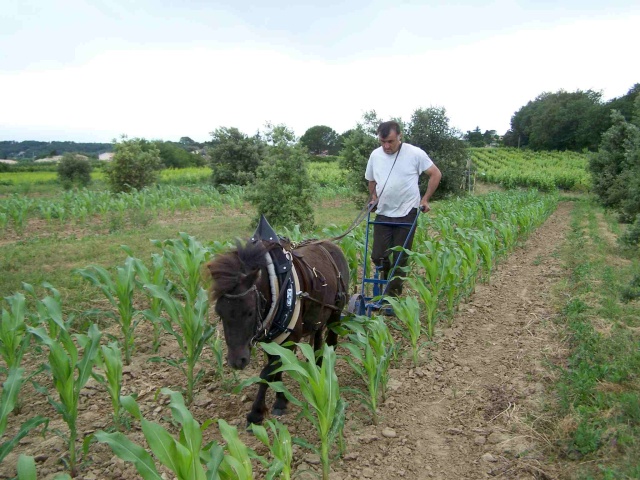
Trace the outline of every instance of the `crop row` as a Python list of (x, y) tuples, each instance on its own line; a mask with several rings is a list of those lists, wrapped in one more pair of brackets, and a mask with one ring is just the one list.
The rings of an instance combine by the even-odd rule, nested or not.
[(0, 233), (11, 227), (18, 233), (22, 232), (30, 218), (41, 218), (49, 223), (56, 222), (62, 224), (71, 221), (80, 224), (85, 224), (95, 216), (113, 213), (124, 216), (128, 212), (134, 212), (138, 215), (154, 215), (161, 211), (175, 212), (205, 207), (213, 208), (222, 206), (239, 207), (243, 204), (244, 192), (243, 187), (228, 187), (224, 193), (211, 186), (204, 186), (188, 190), (174, 186), (167, 185), (128, 193), (112, 194), (106, 191), (95, 191), (84, 189), (77, 191), (70, 191), (62, 193), (55, 198), (33, 198), (23, 195), (14, 194), (7, 198), (0, 200)]
[[(123, 216), (127, 213), (134, 212), (138, 218), (156, 215), (160, 212), (168, 212), (185, 211), (203, 207), (214, 208), (225, 206), (237, 208), (243, 204), (245, 187), (235, 186), (227, 186), (223, 189), (218, 189), (205, 183), (210, 177), (210, 170), (206, 168), (192, 168), (179, 170), (163, 170), (164, 181), (155, 187), (129, 193), (113, 194), (105, 190), (84, 189), (73, 191), (61, 192), (52, 197), (33, 198), (27, 195), (13, 194), (0, 200), (0, 235), (9, 229), (21, 234), (30, 218), (37, 218), (53, 223), (65, 224), (71, 222), (81, 225), (85, 225), (96, 216), (111, 214)], [(314, 184), (319, 188), (318, 196), (322, 198), (328, 196), (332, 197), (346, 191), (342, 172), (335, 163), (314, 163), (310, 173)], [(19, 175), (42, 174), (53, 174), (49, 172), (26, 172)], [(200, 184), (186, 189), (177, 185)]]
[[(159, 185), (199, 185), (210, 181), (212, 170), (208, 167), (191, 167), (180, 169), (165, 169), (160, 172)], [(344, 174), (335, 160), (331, 162), (309, 162), (308, 167), (311, 180), (322, 186), (346, 186)], [(0, 172), (0, 185), (51, 184), (59, 183), (57, 172), (50, 171), (41, 171), (39, 172)], [(100, 170), (94, 170), (91, 175), (92, 180), (100, 182), (105, 180), (105, 173)]]
[[(202, 266), (211, 256), (229, 248), (229, 244), (216, 243), (205, 246), (185, 233), (179, 239), (154, 242), (159, 250), (148, 262), (137, 259), (128, 248), (125, 263), (111, 270), (93, 266), (76, 271), (98, 290), (107, 302), (108, 308), (94, 309), (80, 316), (84, 319), (102, 318), (118, 326), (118, 334), (107, 344), (95, 323), (77, 334), (70, 333), (83, 324), (65, 311), (60, 294), (52, 285), (44, 285), (45, 296), (41, 299), (32, 285), (4, 300), (0, 333), (0, 354), (4, 362), (5, 378), (0, 407), (0, 434), (9, 433), (0, 446), (0, 461), (32, 430), (46, 424), (48, 420), (40, 416), (24, 419), (25, 415), (8, 416), (25, 405), (21, 387), (46, 373), (50, 379), (35, 390), (46, 396), (68, 429), (63, 434), (69, 451), (64, 456), (69, 473), (74, 476), (83, 467), (76, 443), (82, 442), (85, 457), (94, 440), (108, 444), (121, 459), (132, 463), (144, 479), (161, 479), (156, 460), (176, 478), (254, 478), (254, 458), (270, 478), (290, 478), (292, 457), (291, 437), (286, 427), (278, 422), (268, 422), (269, 431), (254, 425), (253, 432), (268, 449), (268, 456), (257, 455), (241, 441), (235, 428), (220, 419), (217, 423), (225, 445), (213, 441), (203, 444), (203, 431), (210, 422), (199, 423), (188, 409), (206, 368), (201, 359), (205, 349), (214, 360), (215, 378), (221, 381), (224, 374), (222, 340), (209, 320), (209, 299), (203, 287)], [(558, 198), (530, 192), (512, 192), (454, 200), (438, 206), (434, 216), (421, 215), (412, 251), (405, 252), (411, 257), (410, 292), (405, 298), (390, 299), (415, 363), (423, 335), (433, 339), (435, 326), (444, 319), (451, 323), (457, 304), (473, 292), (477, 278), (488, 279), (497, 261), (549, 216), (555, 207)], [(301, 399), (281, 384), (272, 385), (290, 397), (318, 435), (317, 443), (299, 439), (294, 441), (320, 455), (324, 479), (328, 478), (330, 453), (333, 444), (343, 449), (342, 435), (347, 409), (334, 367), (338, 357), (345, 360), (365, 386), (356, 397), (377, 422), (378, 405), (385, 396), (389, 364), (398, 360), (400, 350), (382, 316), (346, 318), (338, 332), (345, 338), (337, 351), (325, 345), (319, 367), (309, 346), (298, 346), (307, 361), (301, 361), (291, 351), (270, 343), (261, 345), (268, 354), (281, 356), (281, 370), (289, 373), (299, 387)], [(182, 373), (185, 397), (160, 385), (159, 390), (170, 399), (173, 428), (153, 422), (132, 395), (122, 395), (123, 382), (122, 369), (136, 353), (136, 330), (142, 320), (152, 323), (155, 349), (162, 332), (175, 340), (178, 353), (170, 358), (154, 357), (151, 361), (164, 362)], [(113, 409), (110, 432), (85, 433), (80, 420), (80, 394), (91, 376), (100, 381)], [(363, 225), (340, 243), (354, 275), (363, 261), (364, 237)], [(36, 478), (35, 462), (23, 454), (17, 463), (18, 478)], [(127, 426), (139, 421), (147, 446), (136, 444), (129, 436)], [(41, 367), (26, 373), (23, 358), (43, 362)], [(257, 377), (242, 383), (246, 385), (260, 381)], [(296, 230), (284, 232), (295, 240)]]

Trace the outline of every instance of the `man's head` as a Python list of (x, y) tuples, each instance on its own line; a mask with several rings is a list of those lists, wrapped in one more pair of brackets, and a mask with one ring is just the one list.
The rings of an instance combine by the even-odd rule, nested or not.
[(380, 124), (377, 130), (377, 132), (380, 144), (386, 154), (395, 154), (400, 147), (402, 138), (399, 124), (394, 121), (388, 121)]

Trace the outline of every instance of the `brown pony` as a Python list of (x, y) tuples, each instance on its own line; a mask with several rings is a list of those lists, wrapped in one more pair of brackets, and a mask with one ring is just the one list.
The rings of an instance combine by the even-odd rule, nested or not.
[[(253, 344), (260, 341), (265, 328), (264, 322), (273, 302), (266, 254), (273, 249), (283, 249), (279, 243), (260, 240), (243, 246), (239, 244), (236, 249), (218, 256), (207, 265), (213, 281), (211, 292), (212, 298), (216, 303), (215, 310), (222, 321), (227, 349), (227, 363), (234, 369), (244, 369), (249, 363)], [(285, 248), (291, 255), (294, 266), (300, 281), (297, 302), (300, 302), (298, 319), (285, 341), (298, 342), (304, 337), (309, 337), (315, 350), (322, 349), (325, 327), (341, 320), (341, 312), (347, 301), (347, 287), (349, 283), (349, 271), (347, 262), (339, 247), (329, 241), (311, 241), (291, 250)], [(251, 410), (247, 416), (248, 423), (262, 423), (267, 410), (265, 400), (267, 385), (261, 382)], [(272, 374), (277, 367), (278, 357), (269, 355), (267, 363), (260, 374), (261, 378), (270, 381), (281, 381), (282, 373)], [(283, 394), (277, 392), (272, 411), (274, 415), (286, 414), (288, 400)], [(330, 329), (327, 335), (327, 343), (334, 346), (337, 342), (337, 334)]]

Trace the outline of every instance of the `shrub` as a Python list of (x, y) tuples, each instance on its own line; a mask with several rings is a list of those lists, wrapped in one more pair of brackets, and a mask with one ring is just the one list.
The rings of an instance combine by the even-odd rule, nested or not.
[(249, 137), (232, 126), (231, 128), (220, 128), (211, 133), (214, 146), (209, 149), (209, 154), (211, 158), (212, 182), (215, 186), (227, 184), (246, 185), (254, 182), (256, 170), (264, 157), (265, 145), (260, 136)]
[(636, 246), (640, 245), (640, 213), (631, 225), (629, 225), (625, 232), (620, 236), (619, 241), (622, 245), (629, 246)]
[(618, 210), (622, 221), (630, 222), (640, 211), (640, 129), (632, 123), (626, 121), (618, 111), (612, 111), (612, 118), (613, 125), (603, 136), (598, 152), (592, 155), (589, 162), (589, 169), (592, 175), (593, 189), (603, 205), (609, 208)]
[(364, 130), (366, 129), (360, 125), (354, 130), (344, 139), (343, 147), (340, 153), (340, 166), (347, 171), (347, 183), (351, 187), (352, 194), (357, 205), (361, 206), (366, 200), (369, 194), (367, 181), (364, 177), (368, 160), (372, 151), (379, 146), (377, 138), (373, 135)]
[(303, 146), (291, 146), (286, 138), (275, 136), (274, 145), (269, 147), (268, 155), (263, 164), (257, 169), (254, 187), (248, 195), (249, 201), (256, 207), (258, 218), (263, 214), (273, 226), (285, 226), (290, 228), (297, 224), (303, 229), (312, 229), (314, 224), (314, 217), (312, 203), (314, 188), (308, 172), (307, 166), (309, 155)]
[(158, 172), (162, 167), (159, 150), (155, 144), (139, 138), (128, 139), (124, 135), (120, 143), (115, 143), (113, 160), (106, 170), (106, 174), (112, 191), (116, 193), (142, 189), (157, 182), (158, 178)]
[(91, 172), (92, 168), (90, 163), (85, 157), (70, 153), (63, 154), (63, 156), (57, 168), (58, 177), (64, 188), (68, 190), (74, 186), (74, 185), (84, 187), (88, 185), (91, 181)]

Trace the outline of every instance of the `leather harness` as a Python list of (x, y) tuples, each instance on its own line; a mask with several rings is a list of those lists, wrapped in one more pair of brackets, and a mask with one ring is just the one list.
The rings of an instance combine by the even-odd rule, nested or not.
[[(285, 341), (294, 330), (295, 325), (299, 321), (302, 299), (320, 304), (322, 308), (328, 308), (338, 312), (342, 310), (335, 305), (345, 301), (347, 289), (340, 271), (328, 250), (316, 240), (310, 240), (294, 246), (288, 240), (279, 238), (263, 216), (261, 217), (259, 225), (251, 240), (255, 242), (262, 241), (273, 244), (273, 248), (267, 248), (265, 255), (266, 266), (269, 277), (269, 287), (271, 295), (271, 305), (268, 312), (262, 312), (267, 304), (267, 300), (255, 284), (241, 294), (223, 294), (228, 298), (241, 298), (253, 292), (257, 317), (255, 333), (251, 340), (252, 345), (258, 342), (275, 342), (279, 344)], [(328, 304), (314, 298), (305, 290), (311, 288), (316, 292), (327, 286), (325, 276), (315, 267), (310, 265), (296, 249), (308, 244), (316, 244), (327, 258), (339, 280), (334, 304)]]

